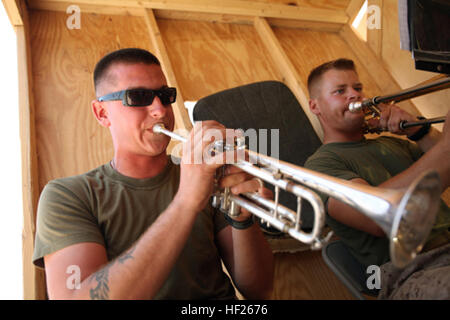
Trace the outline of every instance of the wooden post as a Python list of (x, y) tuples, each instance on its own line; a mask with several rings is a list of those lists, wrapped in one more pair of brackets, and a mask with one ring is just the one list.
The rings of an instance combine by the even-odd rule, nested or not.
[(383, 32), (382, 28), (383, 0), (368, 0), (368, 19), (370, 23), (367, 26), (367, 42), (369, 46), (378, 58), (382, 60), (382, 52)]
[(265, 18), (255, 17), (254, 24), (256, 30), (271, 56), (274, 63), (277, 67), (282, 75), (284, 81), (294, 94), (296, 97), (320, 139), (323, 140), (323, 132), (317, 117), (309, 110), (309, 100), (307, 94), (307, 87), (303, 82), (282, 47)]
[[(24, 299), (46, 299), (46, 290), (44, 272), (36, 268), (32, 263), (32, 259), (36, 226), (36, 212), (39, 195), (38, 164), (35, 136), (35, 115), (33, 91), (32, 86), (32, 77), (31, 58), (29, 36), (29, 24), (27, 10), (21, 10), (23, 25), (16, 25), (15, 28), (17, 38), (19, 93), (20, 139), (21, 137), (22, 171), (23, 211), (24, 216), (23, 233), (23, 273)], [(20, 1), (19, 5), (24, 5), (23, 1)]]
[(173, 68), (165, 46), (154, 15), (152, 9), (145, 9), (146, 14), (144, 16), (145, 20), (147, 24), (148, 30), (153, 46), (156, 50), (156, 54), (160, 60), (164, 74), (166, 75), (169, 86), (175, 87), (178, 89), (176, 102), (174, 104), (174, 110), (175, 120), (177, 127), (189, 131), (193, 128), (189, 118), (188, 112), (184, 104), (184, 100), (178, 86)]

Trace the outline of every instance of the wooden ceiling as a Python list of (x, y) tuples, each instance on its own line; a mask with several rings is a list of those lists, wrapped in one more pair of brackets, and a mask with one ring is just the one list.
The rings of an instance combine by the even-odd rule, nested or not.
[[(78, 0), (74, 1), (66, 0), (26, 0), (28, 9), (56, 11), (66, 11), (69, 6), (74, 4), (80, 7), (81, 12), (85, 12), (101, 14), (128, 15), (145, 16), (145, 9), (153, 9), (156, 17), (160, 19), (176, 19), (245, 24), (253, 24), (255, 17), (262, 17), (267, 19), (270, 25), (274, 26), (325, 30), (330, 31), (338, 31), (355, 17), (365, 0), (226, 0)], [(2, 0), (7, 8), (9, 3), (17, 3), (21, 0)]]

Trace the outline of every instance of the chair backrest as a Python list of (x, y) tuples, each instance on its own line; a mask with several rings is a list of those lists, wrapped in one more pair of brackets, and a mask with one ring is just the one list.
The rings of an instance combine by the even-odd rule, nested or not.
[[(278, 143), (279, 159), (302, 167), (306, 160), (321, 144), (320, 140), (295, 96), (285, 84), (277, 81), (264, 81), (241, 86), (219, 92), (200, 99), (194, 107), (193, 115), (194, 121), (215, 120), (223, 124), (228, 128), (241, 129), (245, 132), (250, 129), (254, 129), (259, 134), (267, 133), (267, 148), (250, 149), (270, 156), (274, 156), (271, 152), (273, 143)], [(302, 213), (303, 229), (310, 229), (313, 223), (312, 208), (303, 200)], [(283, 191), (280, 195), (280, 203), (296, 210), (297, 205), (296, 197)], [(274, 129), (278, 129), (279, 141), (271, 140), (271, 135), (276, 133)], [(260, 135), (259, 143), (265, 143)], [(266, 186), (273, 189), (273, 186)]]

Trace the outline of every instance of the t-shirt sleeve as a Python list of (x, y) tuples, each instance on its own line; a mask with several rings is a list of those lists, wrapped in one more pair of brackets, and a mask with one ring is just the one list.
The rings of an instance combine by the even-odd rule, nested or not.
[(411, 142), (407, 140), (403, 140), (403, 143), (405, 143), (414, 161), (417, 161), (424, 153), (416, 143)]
[[(322, 153), (317, 153), (308, 158), (305, 164), (305, 168), (331, 176), (345, 180), (350, 180), (361, 177), (358, 174), (350, 170), (342, 160), (331, 152), (320, 152)], [(326, 203), (329, 197), (328, 195), (323, 193), (319, 193), (320, 196), (324, 203)]]
[(88, 202), (81, 199), (80, 194), (78, 195), (62, 183), (55, 181), (51, 181), (46, 185), (41, 194), (38, 206), (35, 245), (33, 257), (33, 263), (39, 267), (44, 267), (43, 257), (73, 244), (84, 242), (95, 242), (104, 245), (104, 239), (96, 220), (89, 207)]

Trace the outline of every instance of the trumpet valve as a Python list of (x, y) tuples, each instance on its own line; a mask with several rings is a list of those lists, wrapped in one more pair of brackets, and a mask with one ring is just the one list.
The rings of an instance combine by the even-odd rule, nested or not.
[(221, 204), (221, 198), (220, 193), (216, 193), (212, 195), (211, 202), (212, 207), (217, 208), (219, 208)]
[(235, 203), (236, 202), (230, 201), (230, 205), (227, 214), (232, 217), (236, 217), (240, 215), (240, 206)]

